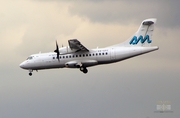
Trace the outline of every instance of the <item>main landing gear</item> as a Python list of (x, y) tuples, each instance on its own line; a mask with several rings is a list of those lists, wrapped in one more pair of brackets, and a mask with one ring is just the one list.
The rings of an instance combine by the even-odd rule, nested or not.
[(81, 71), (86, 74), (88, 71), (86, 67), (81, 66), (80, 68), (80, 72)]

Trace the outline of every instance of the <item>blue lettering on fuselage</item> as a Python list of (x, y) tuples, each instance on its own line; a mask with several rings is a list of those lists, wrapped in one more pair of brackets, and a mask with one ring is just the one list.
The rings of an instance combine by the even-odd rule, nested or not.
[(134, 45), (138, 43), (140, 40), (141, 42), (142, 43), (143, 43), (147, 40), (148, 43), (151, 43), (153, 41), (149, 39), (149, 35), (146, 35), (143, 39), (143, 36), (141, 34), (137, 40), (137, 36), (134, 36), (129, 43), (129, 44), (133, 44)]

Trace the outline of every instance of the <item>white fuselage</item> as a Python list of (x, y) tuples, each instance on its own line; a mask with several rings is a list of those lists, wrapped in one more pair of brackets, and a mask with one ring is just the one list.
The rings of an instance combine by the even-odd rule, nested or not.
[(56, 48), (54, 52), (48, 53), (42, 53), (36, 54), (29, 56), (27, 60), (21, 63), (20, 66), (21, 68), (29, 70), (29, 74), (31, 77), (33, 69), (34, 70), (46, 69), (57, 68), (65, 68), (63, 67), (72, 68), (79, 68), (83, 73), (87, 73), (88, 71), (87, 67), (94, 66), (102, 64), (107, 64), (116, 62), (130, 58), (136, 56), (156, 50), (158, 50), (158, 46), (151, 46), (152, 40), (152, 34), (154, 30), (154, 24), (156, 23), (156, 19), (155, 18), (151, 18), (149, 19), (143, 20), (138, 29), (130, 38), (123, 42), (109, 47), (98, 49), (94, 49), (90, 50), (83, 45), (82, 46), (81, 42), (76, 39), (72, 39), (68, 40), (68, 42), (69, 46), (60, 48), (59, 49), (58, 44), (56, 40)]
[(61, 53), (60, 58), (59, 62), (56, 58), (57, 54), (53, 52), (47, 53), (42, 53), (31, 55), (29, 59), (26, 60), (20, 64), (20, 67), (24, 69), (31, 70), (49, 69), (56, 68), (65, 68), (63, 67), (72, 68), (77, 68), (77, 67), (82, 65), (86, 67), (94, 66), (97, 65), (102, 64), (106, 64), (116, 62), (133, 57), (139, 55), (153, 51), (158, 49), (158, 47), (109, 47), (111, 48), (107, 48), (93, 49), (88, 51), (90, 52), (76, 52), (68, 54), (62, 54)]

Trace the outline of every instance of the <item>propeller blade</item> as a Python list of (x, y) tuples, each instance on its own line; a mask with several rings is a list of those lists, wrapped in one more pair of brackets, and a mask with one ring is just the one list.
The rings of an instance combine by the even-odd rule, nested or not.
[(53, 51), (57, 53), (57, 58), (60, 63), (59, 54), (60, 54), (58, 44), (56, 40), (56, 50)]

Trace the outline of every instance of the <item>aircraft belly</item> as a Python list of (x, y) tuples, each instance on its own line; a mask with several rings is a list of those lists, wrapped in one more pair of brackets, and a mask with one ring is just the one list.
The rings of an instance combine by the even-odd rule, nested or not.
[(131, 47), (127, 47), (125, 48), (121, 48), (117, 49), (116, 55), (116, 59), (113, 61), (119, 61), (130, 58), (135, 56), (142, 55), (142, 54), (150, 52), (159, 49), (156, 47), (135, 47), (129, 48)]

